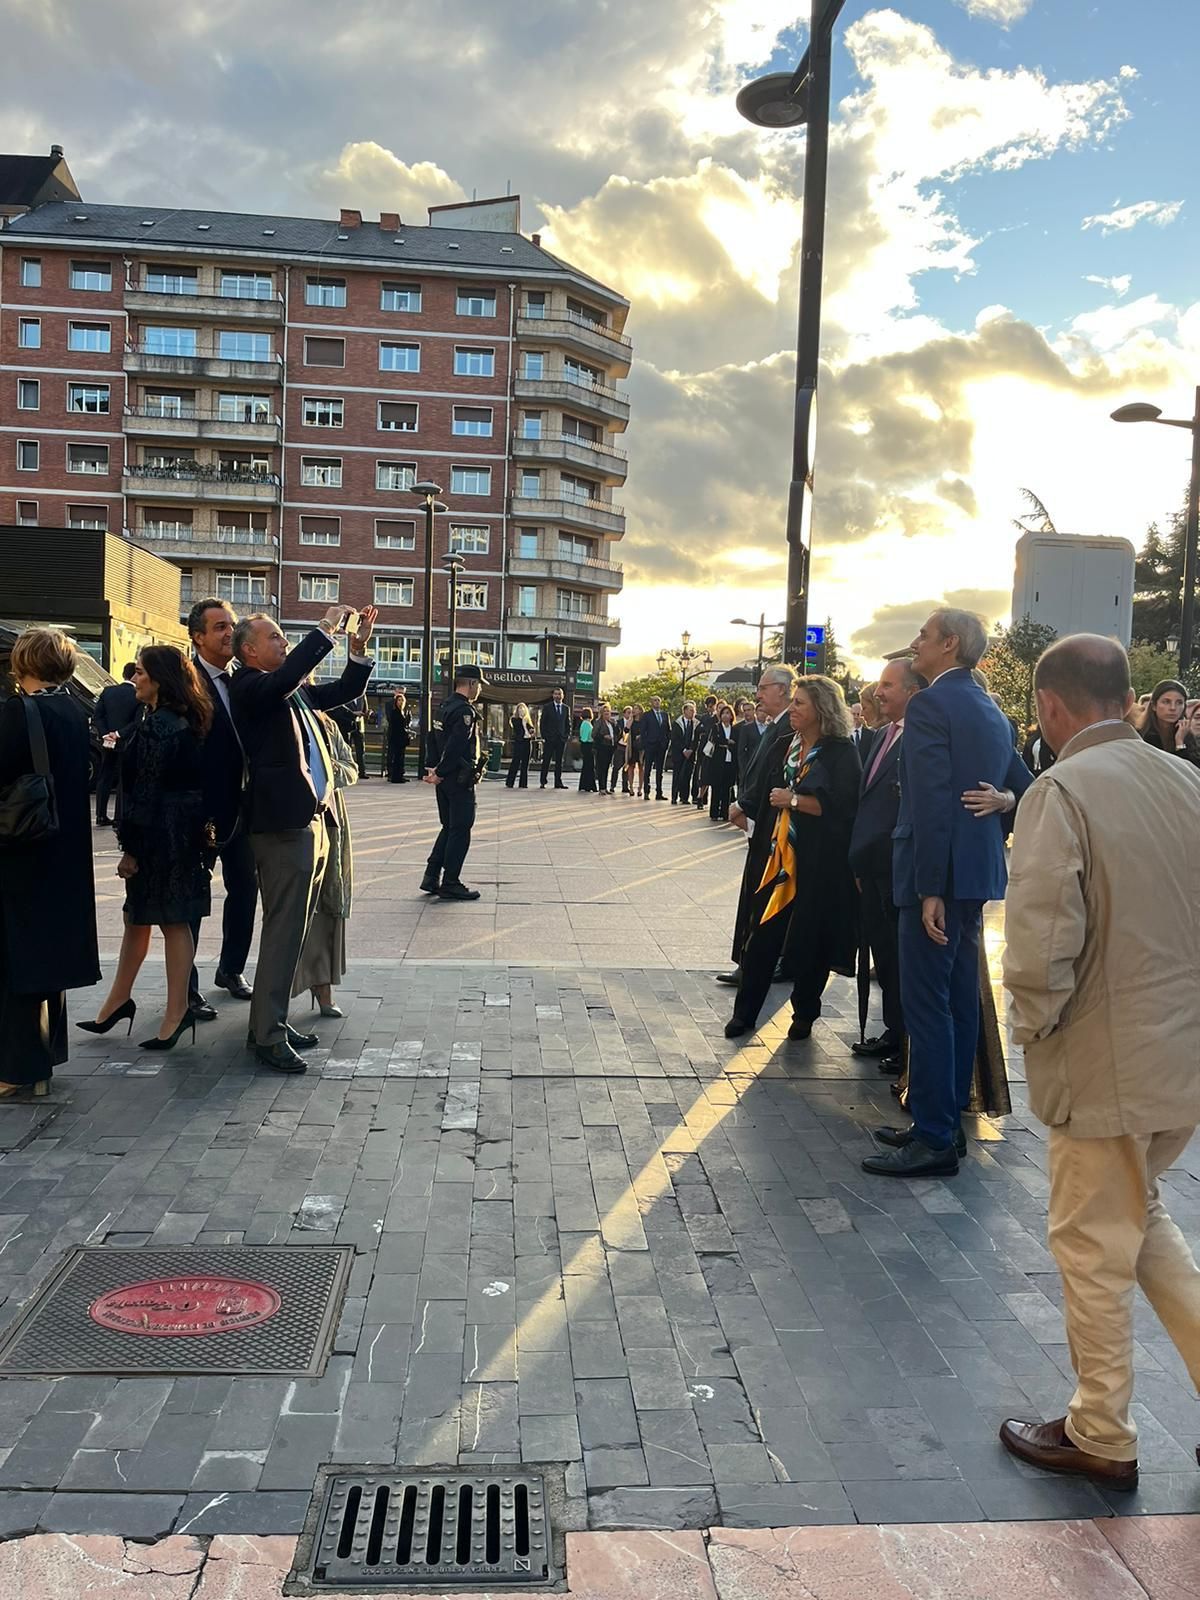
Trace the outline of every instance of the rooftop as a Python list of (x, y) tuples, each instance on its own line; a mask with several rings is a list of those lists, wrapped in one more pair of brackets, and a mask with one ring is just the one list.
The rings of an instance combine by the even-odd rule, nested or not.
[(65, 164), (61, 147), (56, 146), (46, 155), (0, 154), (0, 205), (35, 205), (47, 182), (54, 178), (74, 189), (74, 182)]

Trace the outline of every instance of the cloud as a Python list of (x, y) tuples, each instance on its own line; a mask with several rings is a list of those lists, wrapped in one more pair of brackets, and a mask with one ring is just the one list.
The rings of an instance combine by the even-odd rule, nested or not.
[(1129, 230), (1143, 222), (1149, 222), (1161, 227), (1167, 226), (1177, 220), (1185, 201), (1164, 202), (1147, 200), (1115, 209), (1111, 212), (1092, 215), (1084, 218), (1081, 225), (1084, 231), (1099, 227), (1104, 235)]
[(1110, 277), (1089, 274), (1084, 276), (1083, 281), (1106, 288), (1118, 298), (1122, 298), (1128, 291), (1132, 283), (1132, 276), (1128, 274)]
[(1032, 7), (1033, 0), (955, 0), (971, 16), (994, 22), (1005, 28), (1022, 19)]
[(404, 223), (425, 225), (428, 207), (467, 199), (463, 186), (431, 160), (408, 164), (374, 141), (360, 141), (344, 145), (335, 163), (314, 172), (309, 184), (310, 194), (330, 207), (353, 206), (369, 214), (383, 210), (399, 212)]
[(852, 634), (850, 648), (870, 670), (871, 663), (880, 661), (885, 655), (907, 646), (932, 612), (942, 606), (970, 611), (982, 616), (990, 628), (1008, 613), (1012, 597), (1009, 591), (969, 588), (898, 602), (892, 602), (878, 608), (869, 623)]

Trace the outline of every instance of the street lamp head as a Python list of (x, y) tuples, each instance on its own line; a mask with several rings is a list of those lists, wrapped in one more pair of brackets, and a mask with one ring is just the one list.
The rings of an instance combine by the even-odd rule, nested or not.
[(1125, 405), (1120, 407), (1111, 413), (1111, 420), (1124, 423), (1133, 422), (1158, 421), (1162, 413), (1160, 408), (1148, 403), (1137, 402)]
[(739, 617), (738, 618), (730, 619), (730, 625), (758, 625), (749, 623), (746, 619)]
[(743, 86), (736, 98), (737, 109), (745, 119), (757, 126), (770, 129), (780, 129), (800, 126), (808, 121), (808, 106), (807, 85), (802, 85), (798, 92), (792, 92), (793, 75), (789, 73), (773, 73), (758, 78)]
[(690, 631), (684, 630), (681, 636), (681, 641), (684, 648), (686, 649), (690, 643)]
[(421, 481), (410, 486), (410, 492), (417, 496), (428, 500), (434, 499), (442, 493), (441, 486), (429, 481)]
[(660, 672), (665, 671), (668, 663), (665, 652), (660, 652), (657, 657), (657, 665)]

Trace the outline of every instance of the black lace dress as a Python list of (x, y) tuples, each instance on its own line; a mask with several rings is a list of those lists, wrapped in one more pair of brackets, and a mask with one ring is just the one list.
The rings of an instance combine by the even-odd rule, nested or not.
[(160, 707), (146, 714), (130, 739), (122, 763), (122, 813), (117, 832), (121, 848), (137, 861), (138, 871), (126, 881), (125, 918), (134, 925), (191, 924), (207, 916), (210, 910), (210, 839), (202, 792), (202, 742), (181, 716)]

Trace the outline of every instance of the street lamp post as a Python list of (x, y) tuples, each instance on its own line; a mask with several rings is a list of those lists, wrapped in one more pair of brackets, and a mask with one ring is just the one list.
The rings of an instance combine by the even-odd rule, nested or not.
[(453, 687), (453, 675), (457, 662), (457, 595), (459, 578), (465, 570), (465, 563), (458, 555), (450, 554), (443, 560), (443, 566), (448, 576), (449, 637), (448, 666), (450, 687)]
[[(691, 633), (685, 630), (681, 636), (681, 645), (677, 647), (667, 647), (659, 651), (657, 659), (659, 671), (665, 673), (672, 664), (681, 669), (681, 702), (686, 699), (687, 684), (690, 677), (696, 677), (712, 669), (712, 659), (709, 652), (691, 648)], [(692, 661), (698, 662), (695, 672), (690, 671)]]
[(1192, 437), (1190, 479), (1186, 511), (1183, 574), (1183, 587), (1179, 635), (1179, 669), (1181, 676), (1186, 673), (1192, 663), (1198, 550), (1200, 539), (1200, 386), (1196, 386), (1193, 417), (1189, 419), (1163, 418), (1160, 408), (1146, 403), (1132, 403), (1119, 408), (1111, 414), (1113, 420), (1120, 422), (1154, 422), (1162, 425), (1190, 430)]
[(811, 0), (810, 45), (793, 74), (770, 74), (746, 84), (737, 96), (738, 112), (757, 126), (776, 130), (807, 124), (808, 134), (804, 177), (797, 348), (791, 478), (787, 512), (788, 569), (783, 660), (805, 671), (815, 433), (828, 158), (832, 30), (845, 0)]
[(758, 631), (758, 651), (756, 672), (754, 682), (756, 687), (761, 678), (764, 667), (764, 650), (765, 632), (768, 626), (774, 629), (780, 629), (785, 627), (785, 623), (765, 624), (765, 612), (761, 612), (757, 623), (741, 618), (731, 619), (731, 625), (738, 625), (756, 627)]
[(432, 712), (433, 672), (433, 550), (435, 512), (447, 510), (439, 501), (441, 487), (429, 480), (411, 485), (412, 492), (423, 500), (425, 515), (425, 569), (421, 688), (422, 769), (433, 763)]

